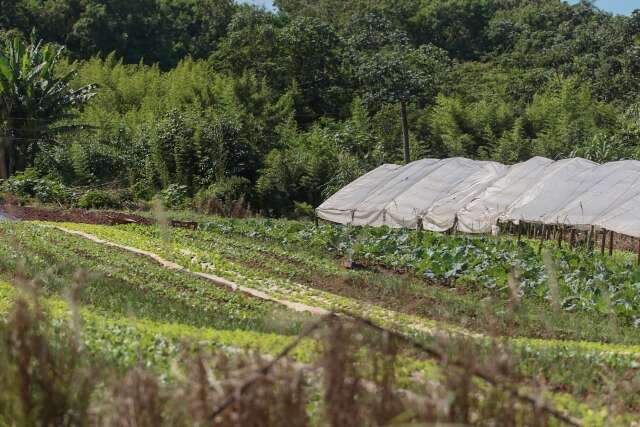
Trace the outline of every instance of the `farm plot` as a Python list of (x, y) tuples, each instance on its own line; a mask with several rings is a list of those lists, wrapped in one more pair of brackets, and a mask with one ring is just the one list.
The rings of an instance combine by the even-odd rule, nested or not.
[[(227, 278), (275, 294), (279, 297), (322, 306), (329, 309), (336, 308), (356, 313), (374, 320), (382, 325), (393, 327), (415, 336), (428, 336), (431, 331), (442, 330), (482, 338), (479, 334), (470, 332), (456, 325), (444, 324), (413, 314), (408, 314), (384, 308), (379, 304), (364, 303), (360, 300), (312, 287), (313, 283), (302, 284), (295, 280), (295, 272), (288, 278), (282, 278), (291, 264), (300, 266), (305, 263), (301, 254), (291, 256), (300, 260), (273, 266), (275, 270), (280, 269), (280, 274), (269, 273), (251, 263), (245, 264), (237, 260), (266, 258), (267, 247), (244, 243), (228, 244), (232, 239), (226, 239), (222, 236), (214, 238), (209, 233), (173, 230), (173, 239), (167, 239), (166, 231), (156, 228), (130, 226), (108, 227), (66, 224), (68, 228), (90, 232), (102, 238), (156, 252), (191, 269), (209, 271)], [(582, 342), (563, 340), (544, 340), (521, 337), (509, 340), (526, 361), (522, 363), (523, 373), (544, 372), (549, 382), (560, 388), (570, 385), (571, 389), (582, 392), (602, 386), (601, 375), (605, 370), (612, 379), (623, 379), (638, 363), (638, 347), (625, 345), (605, 345), (594, 342)], [(338, 270), (336, 264), (325, 259), (316, 265), (315, 270), (322, 274)], [(284, 260), (283, 249), (273, 248), (273, 255)], [(229, 261), (235, 254), (236, 262)], [(382, 295), (379, 300), (387, 300)], [(309, 264), (308, 271), (314, 268)], [(224, 253), (230, 254), (228, 259)]]
[[(204, 280), (192, 277), (165, 269), (148, 260), (78, 238), (71, 237), (56, 230), (19, 224), (3, 224), (0, 228), (3, 238), (0, 242), (0, 269), (7, 271), (21, 270), (22, 274), (35, 279), (46, 293), (60, 293), (68, 283), (73, 282), (75, 273), (80, 269), (87, 272), (81, 302), (100, 311), (117, 312), (121, 315), (133, 314), (137, 317), (163, 321), (176, 321), (195, 326), (206, 326), (221, 329), (247, 329), (294, 334), (300, 331), (300, 319), (276, 305), (251, 298), (213, 286)], [(281, 318), (287, 318), (285, 330), (279, 329), (276, 321)]]
[[(182, 272), (168, 271), (147, 259), (138, 257), (39, 225), (27, 224), (9, 224), (0, 229), (1, 270), (8, 276), (34, 278), (52, 299), (61, 294), (67, 283), (80, 280), (86, 283), (81, 299), (83, 317), (87, 318), (94, 348), (122, 348), (130, 365), (135, 355), (155, 366), (168, 366), (171, 358), (182, 349), (182, 339), (196, 340), (217, 347), (257, 348), (272, 354), (292, 339), (311, 318), (220, 288)], [(433, 332), (444, 330), (466, 337), (474, 337), (472, 354), (491, 356), (497, 349), (486, 336), (459, 326), (434, 321), (415, 311), (399, 311), (398, 297), (382, 285), (379, 290), (388, 290), (374, 298), (375, 291), (368, 290), (369, 299), (359, 299), (360, 293), (337, 292), (326, 285), (329, 279), (341, 278), (347, 280), (338, 287), (347, 287), (350, 280), (364, 288), (371, 272), (345, 271), (330, 257), (284, 249), (281, 244), (269, 245), (259, 239), (209, 231), (165, 230), (155, 227), (125, 226), (111, 227), (65, 224), (65, 228), (86, 231), (107, 240), (155, 252), (190, 269), (209, 272), (278, 296), (324, 307), (343, 309), (371, 319), (377, 324), (394, 328), (425, 342), (433, 342)], [(613, 396), (603, 391), (613, 383), (631, 386), (632, 380), (622, 381), (636, 370), (638, 348), (627, 345), (612, 345), (584, 342), (540, 340), (523, 337), (510, 340), (509, 351), (518, 359), (517, 370), (523, 385), (528, 383), (527, 377), (543, 376), (551, 388), (553, 401), (582, 417), (602, 420), (609, 413), (598, 410), (594, 412), (575, 404), (575, 399), (587, 400), (592, 407), (599, 407)], [(433, 367), (404, 356), (398, 367), (400, 378), (410, 379), (418, 372), (433, 372)], [(630, 412), (637, 403), (630, 399), (615, 398), (616, 405), (626, 408), (619, 413)], [(80, 279), (74, 275), (79, 266), (94, 273)], [(301, 350), (297, 360), (308, 360), (312, 352)], [(133, 351), (136, 342), (144, 343), (143, 350)], [(611, 382), (604, 384), (601, 376), (606, 372)], [(417, 292), (418, 283), (415, 288), (400, 292)], [(561, 396), (557, 391), (570, 392)]]
[[(635, 263), (635, 255), (618, 252), (613, 257), (603, 256), (596, 252), (583, 249), (558, 248), (555, 242), (545, 242), (544, 249), (550, 255), (546, 266), (537, 241), (518, 241), (510, 238), (456, 236), (396, 229), (326, 225), (311, 227), (302, 222), (261, 220), (217, 220), (202, 224), (201, 228), (216, 234), (239, 236), (274, 243), (282, 247), (335, 255), (365, 265), (409, 272), (416, 276), (428, 279), (450, 287), (481, 289), (494, 295), (503, 296), (513, 295), (514, 289), (509, 283), (510, 276), (517, 282), (515, 292), (523, 299), (546, 301), (550, 304), (557, 304), (562, 310), (573, 313), (580, 312), (607, 316), (614, 314), (623, 324), (640, 326), (640, 269)], [(555, 290), (549, 286), (550, 282), (558, 286)]]

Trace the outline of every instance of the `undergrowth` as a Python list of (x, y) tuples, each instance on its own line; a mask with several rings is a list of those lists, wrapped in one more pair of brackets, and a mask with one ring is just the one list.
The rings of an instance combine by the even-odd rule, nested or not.
[[(409, 423), (451, 423), (481, 425), (621, 425), (631, 422), (630, 417), (611, 417), (606, 411), (592, 411), (561, 395), (554, 397), (534, 382), (523, 388), (521, 377), (513, 371), (515, 359), (506, 352), (485, 360), (464, 341), (438, 341), (432, 346), (411, 348), (411, 340), (357, 322), (328, 317), (309, 325), (301, 336), (275, 357), (264, 354), (212, 350), (202, 346), (172, 356), (171, 375), (164, 378), (140, 365), (123, 370), (114, 369), (109, 363), (100, 362), (88, 351), (81, 319), (85, 317), (73, 296), (68, 301), (70, 323), (55, 322), (57, 308), (38, 297), (33, 282), (21, 285), (29, 293), (15, 295), (12, 303), (6, 305), (8, 319), (0, 324), (0, 353), (4, 369), (0, 371), (0, 424), (23, 425), (111, 425), (166, 426), (197, 425), (230, 426), (346, 426), (405, 425)], [(440, 366), (438, 371), (423, 370), (421, 376), (402, 377), (403, 356), (408, 350), (418, 356), (416, 348), (423, 349), (425, 357), (436, 359)], [(317, 357), (302, 363), (296, 360), (295, 350), (312, 336), (321, 343)], [(69, 294), (79, 296), (79, 284)], [(577, 413), (582, 419), (572, 418)]]

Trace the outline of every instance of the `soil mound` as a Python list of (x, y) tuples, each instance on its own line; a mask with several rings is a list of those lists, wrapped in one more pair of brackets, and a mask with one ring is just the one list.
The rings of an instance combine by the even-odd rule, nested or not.
[(82, 223), (104, 225), (114, 225), (134, 223), (147, 225), (155, 223), (152, 219), (146, 218), (138, 215), (107, 211), (91, 211), (80, 209), (49, 208), (37, 207), (20, 206), (9, 204), (0, 204), (0, 215), (17, 220), (35, 220), (57, 222), (67, 222)]

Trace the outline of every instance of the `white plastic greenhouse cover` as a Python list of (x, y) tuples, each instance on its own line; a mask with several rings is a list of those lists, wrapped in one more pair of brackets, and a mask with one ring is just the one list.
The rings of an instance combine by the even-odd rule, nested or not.
[(640, 161), (620, 161), (601, 165), (581, 158), (554, 161), (538, 156), (528, 161), (510, 166), (494, 162), (476, 161), (463, 158), (437, 159), (423, 159), (404, 166), (386, 164), (362, 176), (333, 195), (316, 210), (320, 218), (342, 224), (401, 227), (415, 228), (421, 218), (425, 230), (442, 231), (455, 227), (459, 231), (470, 233), (489, 233), (499, 221), (526, 222), (580, 226), (593, 226), (640, 238)]

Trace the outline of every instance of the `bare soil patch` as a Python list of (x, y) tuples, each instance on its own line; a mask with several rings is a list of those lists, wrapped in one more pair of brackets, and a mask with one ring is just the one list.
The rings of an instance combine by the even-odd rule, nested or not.
[(49, 208), (39, 207), (21, 206), (10, 204), (0, 204), (0, 213), (10, 219), (32, 221), (69, 222), (102, 225), (117, 225), (134, 223), (147, 225), (155, 223), (153, 220), (137, 215), (106, 211), (90, 211), (81, 209)]

